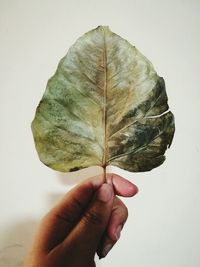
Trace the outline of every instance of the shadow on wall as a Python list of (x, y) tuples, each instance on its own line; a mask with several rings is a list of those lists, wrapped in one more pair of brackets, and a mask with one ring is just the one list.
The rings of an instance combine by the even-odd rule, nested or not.
[(58, 178), (59, 182), (63, 185), (66, 185), (71, 186), (76, 184), (90, 177), (97, 176), (95, 175), (103, 174), (103, 168), (98, 166), (92, 166), (78, 171), (67, 173), (58, 173)]
[(0, 267), (21, 267), (23, 263), (28, 248), (32, 242), (33, 237), (37, 225), (36, 221), (30, 220), (30, 219), (23, 222), (19, 222), (13, 226), (7, 228), (6, 231), (5, 235), (3, 237), (3, 243), (2, 241), (2, 236), (0, 241), (4, 244), (4, 248), (0, 248)]

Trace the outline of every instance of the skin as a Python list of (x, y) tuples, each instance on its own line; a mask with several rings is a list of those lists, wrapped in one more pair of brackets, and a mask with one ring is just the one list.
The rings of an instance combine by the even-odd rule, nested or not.
[(138, 190), (136, 186), (122, 177), (115, 174), (107, 174), (106, 179), (108, 183), (105, 183), (104, 176), (100, 175), (86, 180), (72, 190), (43, 218), (41, 222), (31, 249), (28, 255), (23, 267), (95, 267), (94, 255), (97, 253), (100, 258), (104, 258), (120, 237), (120, 233), (128, 217), (128, 210), (121, 200), (117, 196), (131, 197), (135, 195)]

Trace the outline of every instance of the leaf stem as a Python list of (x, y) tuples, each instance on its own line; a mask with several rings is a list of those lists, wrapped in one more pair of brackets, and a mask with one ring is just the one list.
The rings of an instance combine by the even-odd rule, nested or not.
[(106, 174), (106, 165), (103, 165), (105, 166), (101, 166), (103, 167), (103, 171), (104, 179), (105, 183), (107, 183)]

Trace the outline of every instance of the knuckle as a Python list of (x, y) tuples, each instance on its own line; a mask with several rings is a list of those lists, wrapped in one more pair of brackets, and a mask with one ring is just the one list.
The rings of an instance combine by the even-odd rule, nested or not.
[(72, 203), (73, 207), (71, 207), (75, 210), (81, 210), (79, 211), (84, 210), (85, 207), (84, 206), (80, 200), (78, 198), (74, 197), (72, 202), (73, 204)]
[(117, 218), (118, 216), (118, 218), (121, 222), (125, 223), (128, 217), (128, 209), (124, 203), (117, 197), (116, 196), (114, 208), (114, 213)]
[(63, 214), (57, 213), (55, 215), (56, 220), (64, 223), (67, 225), (73, 225), (74, 221), (72, 218), (71, 214), (66, 214), (68, 213)]
[(117, 199), (117, 203), (116, 206), (118, 210), (119, 208), (121, 215), (122, 213), (122, 216), (125, 220), (126, 221), (128, 217), (128, 213), (129, 214), (127, 206), (119, 199)]
[(128, 209), (124, 204), (122, 208), (123, 208), (123, 211), (124, 221), (126, 221), (128, 217), (129, 211), (128, 213)]
[(99, 214), (97, 212), (93, 211), (88, 211), (84, 214), (83, 219), (84, 223), (89, 224), (95, 225), (98, 226), (102, 225), (103, 221), (103, 220)]

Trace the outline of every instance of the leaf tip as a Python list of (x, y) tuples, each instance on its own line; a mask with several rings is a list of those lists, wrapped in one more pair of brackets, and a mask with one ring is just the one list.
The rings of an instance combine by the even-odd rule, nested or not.
[(106, 31), (110, 31), (110, 29), (108, 25), (100, 25), (96, 28), (105, 32)]

